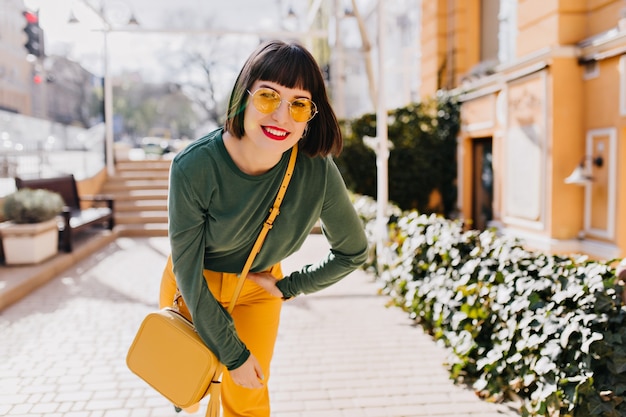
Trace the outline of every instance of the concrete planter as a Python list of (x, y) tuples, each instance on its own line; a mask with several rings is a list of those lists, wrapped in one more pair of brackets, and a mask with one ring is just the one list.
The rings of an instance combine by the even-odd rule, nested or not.
[(8, 221), (0, 224), (0, 231), (5, 259), (6, 265), (18, 265), (35, 264), (48, 259), (58, 253), (58, 228), (56, 218), (45, 222), (30, 224), (18, 224)]

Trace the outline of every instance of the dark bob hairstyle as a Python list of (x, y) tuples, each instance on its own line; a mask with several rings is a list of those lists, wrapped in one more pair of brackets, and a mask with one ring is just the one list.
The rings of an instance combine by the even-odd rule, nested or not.
[(313, 56), (302, 46), (296, 43), (289, 43), (275, 40), (261, 44), (251, 55), (247, 60), (237, 78), (230, 97), (227, 118), (224, 129), (235, 137), (240, 138), (245, 135), (244, 124), (244, 111), (248, 103), (249, 96), (247, 92), (257, 80), (274, 82), (288, 88), (298, 88), (309, 92), (318, 109), (318, 114), (308, 122), (307, 133), (300, 141), (299, 148), (306, 154), (312, 157), (318, 156), (339, 155), (342, 149), (343, 143), (341, 132), (335, 115), (330, 105), (321, 71)]

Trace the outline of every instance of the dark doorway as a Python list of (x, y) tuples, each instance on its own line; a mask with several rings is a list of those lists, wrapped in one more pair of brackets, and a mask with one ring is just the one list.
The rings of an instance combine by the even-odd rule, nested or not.
[(484, 230), (489, 226), (489, 222), (493, 219), (493, 168), (492, 163), (493, 159), (492, 146), (492, 137), (473, 140), (472, 151), (473, 160), (472, 179), (472, 217), (473, 221), (472, 228), (479, 230)]

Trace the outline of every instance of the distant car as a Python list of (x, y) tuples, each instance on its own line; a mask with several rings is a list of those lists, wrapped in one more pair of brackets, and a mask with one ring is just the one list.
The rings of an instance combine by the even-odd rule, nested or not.
[(157, 155), (162, 155), (171, 152), (170, 141), (167, 139), (159, 137), (143, 137), (140, 142), (140, 146), (146, 154)]

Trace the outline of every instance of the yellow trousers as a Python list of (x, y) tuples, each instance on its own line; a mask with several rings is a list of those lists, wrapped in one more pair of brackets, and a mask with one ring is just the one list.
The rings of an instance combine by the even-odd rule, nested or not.
[[(221, 390), (221, 399), (224, 417), (270, 417), (269, 393), (267, 385), (270, 374), (270, 365), (277, 336), (282, 300), (271, 295), (251, 281), (246, 280), (232, 314), (237, 334), (250, 351), (258, 360), (262, 368), (264, 377), (264, 387), (260, 389), (247, 389), (235, 384), (230, 377), (229, 372), (225, 370), (222, 377)], [(211, 292), (224, 308), (228, 308), (237, 283), (237, 274), (215, 272), (208, 270), (204, 270), (204, 277)], [(172, 260), (170, 255), (163, 273), (160, 290), (160, 308), (171, 306), (177, 290), (177, 286), (172, 267)], [(280, 264), (276, 264), (269, 271), (277, 278), (282, 278), (282, 272)], [(179, 302), (182, 314), (191, 317), (184, 303)]]

